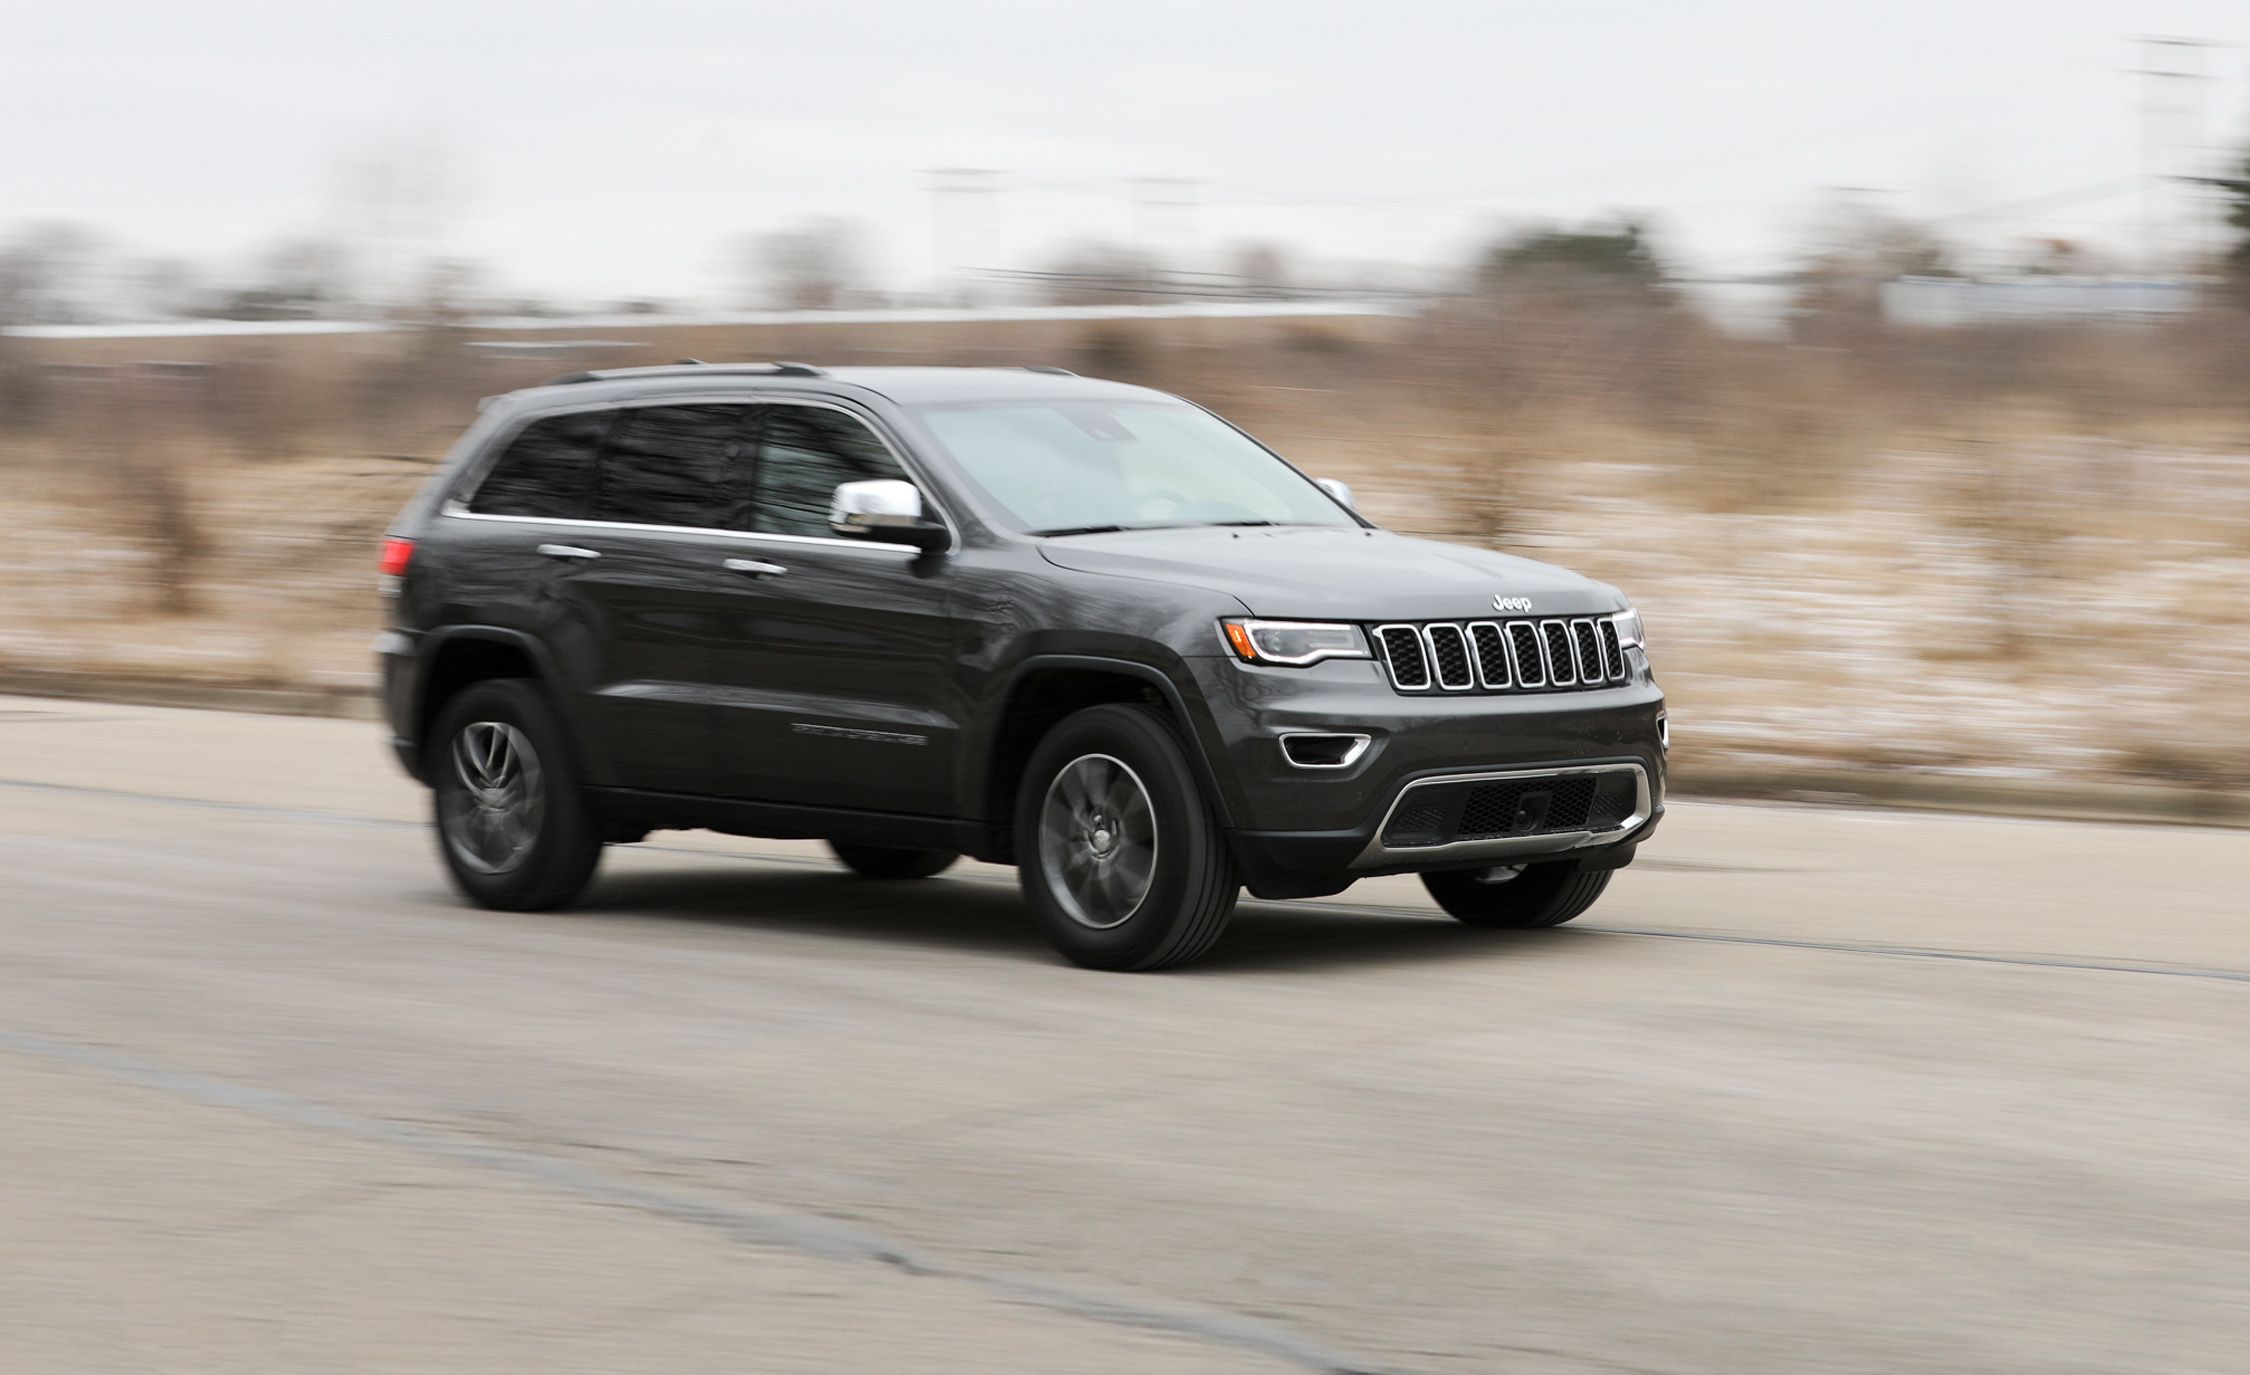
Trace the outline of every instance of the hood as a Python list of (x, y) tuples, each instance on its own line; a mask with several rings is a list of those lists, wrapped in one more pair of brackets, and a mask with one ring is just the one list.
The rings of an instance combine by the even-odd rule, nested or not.
[(1616, 589), (1548, 564), (1487, 550), (1404, 537), (1385, 531), (1290, 527), (1272, 529), (1207, 527), (1120, 532), (1053, 539), (1039, 545), (1044, 558), (1061, 568), (1190, 586), (1233, 596), (1260, 617), (1364, 621), (1491, 618), (1496, 597), (1531, 599), (1530, 615), (1607, 613), (1626, 605)]

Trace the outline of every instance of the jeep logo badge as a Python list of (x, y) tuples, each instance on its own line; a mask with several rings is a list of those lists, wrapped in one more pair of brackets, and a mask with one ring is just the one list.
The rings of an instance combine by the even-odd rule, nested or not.
[(1532, 609), (1532, 600), (1527, 597), (1509, 597), (1497, 595), (1492, 600), (1493, 609), (1497, 612), (1506, 613), (1510, 612), (1529, 613)]

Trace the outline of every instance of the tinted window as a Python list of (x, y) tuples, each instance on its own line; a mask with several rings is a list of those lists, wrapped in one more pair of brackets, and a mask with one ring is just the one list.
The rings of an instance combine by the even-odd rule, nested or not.
[(519, 432), (494, 464), (469, 502), (469, 509), (476, 513), (554, 519), (582, 518), (586, 513), (596, 451), (610, 412), (580, 412), (536, 420)]
[(748, 407), (735, 405), (681, 405), (631, 408), (617, 412), (603, 449), (595, 510), (597, 519), (655, 525), (728, 528), (734, 524), (742, 505), (741, 459), (746, 448)]
[(834, 488), (845, 482), (886, 478), (909, 479), (880, 440), (865, 424), (844, 413), (822, 407), (781, 405), (769, 407), (758, 464), (751, 529), (762, 532), (810, 536), (833, 536), (828, 519)]

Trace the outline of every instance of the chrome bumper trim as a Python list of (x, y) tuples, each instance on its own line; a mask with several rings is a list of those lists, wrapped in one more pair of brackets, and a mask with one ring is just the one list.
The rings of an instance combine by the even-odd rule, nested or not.
[[(1653, 796), (1647, 772), (1637, 763), (1606, 763), (1593, 765), (1529, 768), (1432, 776), (1409, 783), (1394, 798), (1363, 851), (1349, 867), (1359, 869), (1418, 862), (1490, 858), (1498, 860), (1526, 854), (1551, 853), (1616, 842), (1645, 824), (1653, 813)], [(1418, 788), (1497, 781), (1613, 774), (1630, 771), (1636, 781), (1634, 812), (1613, 828), (1477, 839), (1422, 846), (1386, 847), (1382, 838), (1401, 806)]]

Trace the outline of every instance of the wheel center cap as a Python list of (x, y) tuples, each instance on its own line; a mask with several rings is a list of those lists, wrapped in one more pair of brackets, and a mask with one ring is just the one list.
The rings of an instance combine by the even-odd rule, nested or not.
[(1112, 848), (1115, 838), (1112, 832), (1105, 827), (1095, 829), (1090, 838), (1090, 845), (1097, 854), (1106, 854)]

